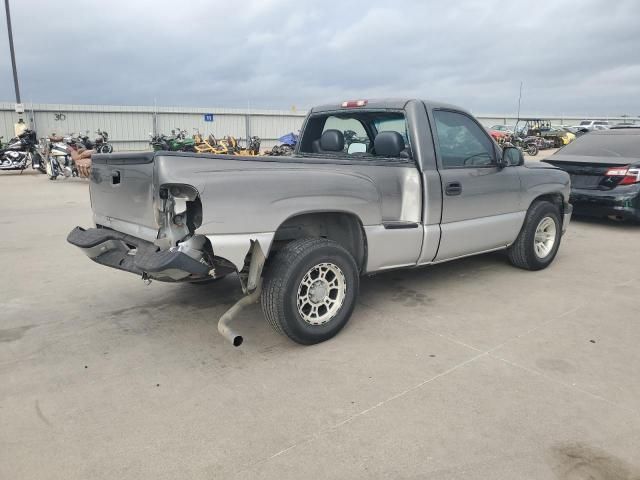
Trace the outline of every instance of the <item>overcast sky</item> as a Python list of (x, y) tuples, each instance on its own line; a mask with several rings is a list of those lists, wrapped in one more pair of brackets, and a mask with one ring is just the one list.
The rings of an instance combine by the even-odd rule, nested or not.
[[(316, 103), (353, 98), (416, 96), (458, 104), (478, 113), (516, 113), (520, 80), (524, 81), (522, 114), (640, 115), (640, 0), (435, 1), (371, 0), (365, 2), (280, 0), (220, 1), (188, 0), (114, 0), (102, 1), (62, 0), (10, 0), (19, 77), (23, 102), (148, 105), (166, 105), (246, 107), (248, 102), (255, 108), (304, 109)], [(14, 101), (6, 26), (2, 14), (0, 42), (0, 100)]]

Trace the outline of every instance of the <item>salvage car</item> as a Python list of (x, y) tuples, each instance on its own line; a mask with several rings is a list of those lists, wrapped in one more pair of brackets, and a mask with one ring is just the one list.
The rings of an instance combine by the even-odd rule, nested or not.
[[(514, 266), (538, 271), (552, 264), (571, 216), (569, 174), (541, 161), (525, 166), (521, 151), (512, 147), (500, 148), (472, 115), (456, 106), (421, 100), (359, 100), (314, 107), (308, 114), (293, 156), (248, 157), (161, 151), (95, 155), (90, 178), (90, 195), (95, 228), (76, 227), (67, 238), (96, 263), (136, 274), (143, 279), (173, 282), (204, 282), (236, 273), (246, 295), (219, 319), (218, 330), (237, 347), (244, 339), (231, 328), (231, 321), (245, 305), (260, 299), (265, 317), (275, 330), (302, 344), (314, 344), (333, 337), (346, 325), (356, 305), (360, 276), (393, 269), (424, 266), (503, 249)], [(345, 142), (345, 132), (349, 132), (351, 143)]]
[(499, 124), (497, 124), (490, 127), (489, 130), (492, 130), (502, 132), (511, 135), (515, 132), (514, 131), (513, 129), (505, 125)]
[(501, 144), (511, 139), (511, 134), (508, 133), (504, 131), (489, 129), (488, 132), (491, 137), (495, 141), (499, 144)]
[(609, 218), (619, 220), (631, 220), (640, 221), (640, 129), (632, 128), (616, 128), (618, 129), (596, 130), (578, 138), (544, 161), (568, 172), (571, 177), (571, 202), (574, 206), (576, 214)]
[(611, 126), (608, 121), (596, 120), (585, 120), (580, 122), (580, 124), (574, 127), (581, 129), (594, 130), (602, 130), (607, 129)]
[(560, 126), (548, 125), (548, 126), (541, 128), (539, 133), (544, 139), (548, 140), (552, 140), (554, 144), (554, 148), (559, 148), (572, 142), (576, 137), (576, 135), (568, 129)]

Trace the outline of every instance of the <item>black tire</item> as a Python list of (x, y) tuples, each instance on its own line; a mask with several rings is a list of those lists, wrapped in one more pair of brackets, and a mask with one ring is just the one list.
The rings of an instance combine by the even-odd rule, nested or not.
[[(287, 336), (296, 343), (307, 345), (315, 344), (332, 338), (344, 327), (350, 318), (355, 306), (359, 288), (359, 272), (355, 261), (349, 252), (337, 243), (331, 240), (319, 238), (305, 238), (288, 243), (266, 267), (261, 301), (264, 314), (267, 320), (276, 331)], [(304, 320), (298, 308), (298, 294), (302, 281), (308, 273), (320, 264), (331, 264), (341, 271), (345, 286), (342, 302), (335, 314), (322, 324), (313, 324)]]
[(532, 156), (536, 156), (537, 155), (539, 151), (538, 147), (534, 144), (528, 144), (527, 147), (526, 152), (527, 150), (528, 155)]
[[(46, 170), (44, 160), (44, 158), (38, 153), (33, 154), (36, 155), (38, 159), (38, 161), (37, 165), (35, 169), (42, 174), (46, 174)], [(32, 161), (32, 166), (34, 165), (33, 162), (33, 158)]]
[[(514, 266), (532, 271), (544, 269), (553, 262), (561, 242), (562, 232), (562, 224), (558, 207), (554, 204), (546, 201), (537, 201), (529, 208), (522, 228), (515, 242), (507, 250), (507, 254), (510, 261)], [(536, 229), (546, 217), (552, 219), (555, 225), (555, 233), (553, 246), (547, 254), (541, 257), (536, 253), (535, 244)]]

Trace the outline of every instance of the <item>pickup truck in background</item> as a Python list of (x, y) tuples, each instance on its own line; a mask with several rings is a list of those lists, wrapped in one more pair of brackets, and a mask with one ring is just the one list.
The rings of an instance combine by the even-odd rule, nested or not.
[(218, 330), (237, 347), (243, 340), (229, 324), (243, 306), (260, 298), (264, 314), (275, 330), (302, 344), (313, 344), (332, 338), (347, 324), (356, 304), (360, 276), (391, 269), (419, 267), (505, 248), (512, 265), (529, 270), (542, 270), (553, 261), (571, 216), (569, 174), (546, 163), (524, 164), (521, 151), (513, 147), (500, 148), (472, 115), (455, 106), (420, 100), (360, 100), (314, 107), (307, 116), (293, 157), (245, 157), (161, 151), (94, 155), (90, 179), (90, 192), (95, 228), (74, 228), (67, 240), (84, 251), (94, 262), (152, 279), (171, 282), (207, 282), (236, 272), (246, 295), (219, 320)]

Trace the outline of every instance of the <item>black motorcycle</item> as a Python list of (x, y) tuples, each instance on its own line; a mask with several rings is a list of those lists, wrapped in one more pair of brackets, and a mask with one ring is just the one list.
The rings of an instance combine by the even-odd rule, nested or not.
[(113, 153), (113, 146), (107, 142), (109, 137), (107, 132), (99, 129), (95, 132), (98, 136), (93, 140), (90, 139), (88, 135), (89, 131), (87, 130), (84, 135), (80, 133), (77, 138), (87, 150), (94, 150), (98, 153)]
[(96, 138), (94, 142), (94, 148), (97, 153), (113, 153), (113, 146), (108, 143), (109, 136), (107, 132), (99, 129), (96, 132), (98, 136)]
[(165, 151), (170, 151), (171, 149), (169, 145), (169, 139), (166, 135), (160, 134), (155, 135), (151, 134), (150, 136), (151, 138), (150, 142), (149, 142), (155, 152), (161, 150)]
[(0, 151), (0, 170), (20, 170), (22, 172), (30, 164), (33, 169), (37, 169), (42, 173), (46, 172), (45, 168), (45, 163), (38, 149), (38, 142), (36, 133), (33, 130), (27, 129), (16, 137), (12, 138)]
[(517, 135), (513, 135), (510, 141), (505, 142), (504, 145), (509, 146), (514, 146), (521, 150), (524, 154), (526, 152), (530, 156), (536, 156), (539, 151), (538, 141), (536, 137), (529, 137), (523, 138)]

